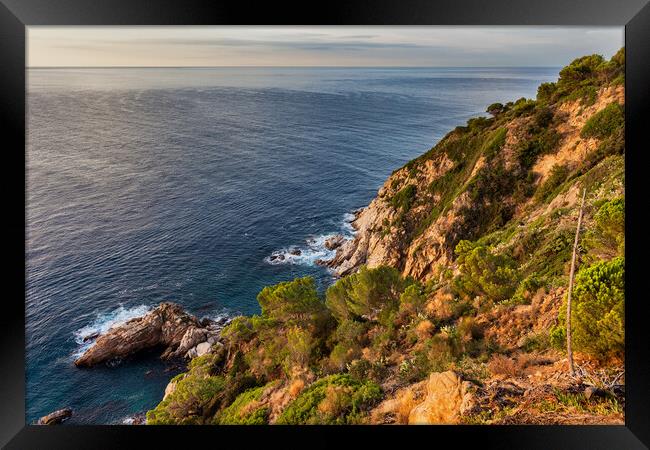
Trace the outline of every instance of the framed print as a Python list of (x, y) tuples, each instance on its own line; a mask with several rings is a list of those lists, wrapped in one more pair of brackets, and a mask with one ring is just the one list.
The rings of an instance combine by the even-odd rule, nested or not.
[(299, 442), (329, 448), (352, 439), (393, 446), (413, 439), (507, 448), (648, 448), (648, 352), (640, 270), (645, 127), (647, 123), (650, 7), (642, 0), (619, 3), (603, 1), (491, 2), (334, 2), (309, 11), (273, 4), (256, 7), (228, 2), (21, 1), (2, 0), (3, 110), (9, 208), (5, 216), (8, 292), (3, 319), (2, 443), (9, 448), (114, 448), (135, 440), (176, 447), (194, 438), (231, 445), (243, 442)]

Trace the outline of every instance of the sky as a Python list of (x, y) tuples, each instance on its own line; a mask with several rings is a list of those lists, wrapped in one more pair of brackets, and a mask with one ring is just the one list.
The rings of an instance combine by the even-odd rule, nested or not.
[(596, 53), (609, 58), (624, 44), (624, 27), (529, 27), (355, 26), (174, 26), (105, 27), (91, 26), (61, 27), (29, 26), (27, 32), (28, 45), (27, 57), (28, 67), (105, 66), (385, 66), (416, 66), (420, 67), (461, 66), (563, 66), (578, 56)]

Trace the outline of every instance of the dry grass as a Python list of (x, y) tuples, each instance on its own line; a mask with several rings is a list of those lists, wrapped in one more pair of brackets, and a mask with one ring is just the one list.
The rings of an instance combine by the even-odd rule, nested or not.
[(295, 379), (290, 385), (288, 389), (288, 392), (291, 398), (296, 398), (300, 392), (301, 392), (305, 385), (305, 382), (301, 379)]
[(450, 293), (443, 292), (442, 289), (435, 292), (430, 300), (425, 304), (425, 310), (427, 314), (440, 320), (449, 320), (453, 315), (453, 311), (451, 304), (453, 297)]
[(533, 355), (525, 353), (520, 353), (512, 357), (509, 357), (505, 355), (494, 355), (488, 363), (488, 368), (491, 373), (496, 376), (519, 377), (526, 375), (527, 371), (526, 369), (544, 362)]
[(424, 340), (433, 335), (435, 327), (431, 321), (427, 320), (423, 320), (416, 326), (415, 331), (417, 336), (419, 340)]
[(350, 398), (349, 388), (331, 385), (327, 387), (325, 398), (318, 404), (318, 409), (321, 414), (331, 417), (337, 417), (344, 413)]

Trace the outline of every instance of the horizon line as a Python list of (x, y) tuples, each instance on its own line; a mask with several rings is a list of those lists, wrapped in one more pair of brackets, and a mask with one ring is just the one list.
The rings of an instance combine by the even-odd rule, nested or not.
[(487, 66), (410, 66), (406, 65), (400, 66), (382, 66), (378, 65), (368, 66), (322, 65), (324, 66), (310, 65), (226, 65), (204, 66), (128, 66), (116, 65), (114, 66), (25, 66), (26, 69), (101, 69), (128, 68), (140, 68), (153, 69), (176, 68), (248, 68), (409, 68), (413, 69), (418, 68), (425, 68), (429, 69), (440, 68), (519, 68), (523, 67), (530, 68), (551, 68), (564, 67), (561, 65), (511, 65)]

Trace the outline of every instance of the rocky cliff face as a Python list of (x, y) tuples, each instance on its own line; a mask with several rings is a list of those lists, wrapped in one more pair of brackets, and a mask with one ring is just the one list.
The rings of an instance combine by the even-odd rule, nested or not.
[[(328, 264), (340, 277), (354, 272), (362, 265), (373, 267), (387, 265), (399, 268), (404, 275), (426, 280), (440, 276), (441, 269), (448, 267), (453, 260), (454, 245), (461, 239), (474, 239), (497, 229), (509, 221), (520, 221), (522, 225), (532, 222), (542, 214), (557, 209), (559, 203), (574, 205), (578, 199), (575, 190), (551, 204), (541, 204), (531, 195), (527, 197), (516, 189), (526, 190), (529, 194), (540, 188), (550, 178), (553, 167), (565, 167), (569, 172), (583, 165), (588, 156), (597, 150), (600, 141), (592, 137), (581, 137), (581, 131), (589, 118), (612, 103), (624, 104), (624, 85), (599, 87), (594, 98), (587, 102), (582, 98), (555, 102), (536, 112), (525, 112), (526, 102), (516, 103), (492, 119), (470, 122), (467, 127), (458, 127), (427, 153), (394, 172), (379, 190), (376, 198), (359, 213), (353, 225), (357, 231), (355, 238), (345, 243)], [(541, 133), (553, 146), (541, 151), (529, 169), (530, 162), (522, 160), (522, 153)], [(491, 173), (504, 178), (501, 192), (482, 192), (476, 187)], [(489, 180), (497, 185), (499, 180)]]

